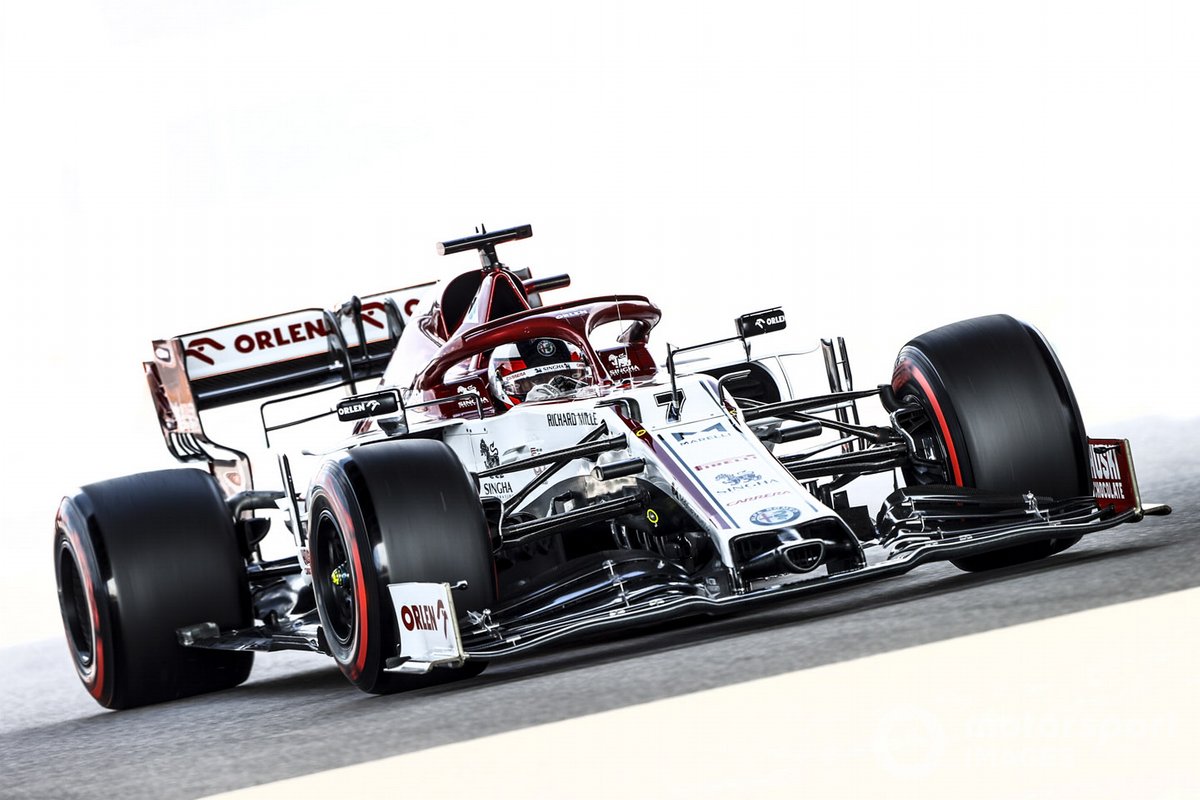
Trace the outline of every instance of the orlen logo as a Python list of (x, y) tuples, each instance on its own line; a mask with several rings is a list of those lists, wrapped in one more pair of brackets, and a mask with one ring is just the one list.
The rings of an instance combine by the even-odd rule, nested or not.
[[(286, 325), (239, 335), (234, 341), (234, 347), (238, 352), (246, 354), (259, 350), (281, 347), (328, 336), (329, 331), (323, 318), (317, 318)], [(381, 301), (362, 304), (361, 319), (365, 326), (370, 326), (382, 330), (387, 329), (386, 316), (386, 307)]]
[(743, 315), (737, 319), (737, 326), (740, 336), (744, 337), (755, 336), (784, 329), (786, 325), (786, 317), (781, 308), (772, 308)]
[(373, 414), (375, 410), (379, 408), (381, 404), (378, 400), (370, 400), (337, 408), (339, 415), (346, 416), (353, 414), (365, 412), (369, 415)]
[(397, 412), (400, 408), (397, 396), (394, 390), (375, 394), (348, 398), (338, 403), (336, 407), (336, 411), (339, 419), (345, 421), (352, 421), (368, 417)]
[(313, 319), (265, 330), (260, 330), (250, 334), (240, 334), (234, 341), (234, 347), (238, 352), (246, 354), (259, 350), (285, 346), (317, 338), (327, 337), (329, 332), (323, 319)]
[(400, 609), (400, 620), (405, 629), (409, 631), (417, 630), (434, 631), (438, 630), (439, 620), (443, 636), (448, 636), (448, 615), (443, 601), (439, 599), (435, 607), (427, 604), (403, 605)]
[(215, 339), (208, 337), (201, 337), (186, 344), (185, 356), (195, 358), (210, 365), (214, 365), (215, 361), (205, 352), (206, 348), (211, 347), (215, 350), (225, 350), (225, 346)]
[[(208, 366), (216, 366), (219, 360), (228, 356), (217, 354), (230, 348), (243, 355), (310, 342), (304, 351), (316, 354), (324, 348), (319, 342), (329, 336), (331, 331), (324, 317), (304, 312), (295, 312), (270, 321), (277, 323), (271, 327), (240, 333), (224, 343), (210, 336), (202, 336), (187, 342), (184, 355)], [(389, 304), (373, 301), (361, 305), (361, 319), (365, 338), (373, 342), (381, 341), (389, 328), (388, 317)], [(410, 318), (419, 301), (416, 297), (405, 301), (401, 316)], [(352, 346), (357, 345), (357, 332), (348, 331), (347, 338)], [(346, 325), (346, 318), (342, 316), (342, 325)]]
[(372, 302), (362, 304), (362, 319), (365, 324), (369, 324), (381, 329), (386, 328), (386, 322), (376, 318), (376, 313), (386, 321), (386, 308), (384, 304), (380, 302)]

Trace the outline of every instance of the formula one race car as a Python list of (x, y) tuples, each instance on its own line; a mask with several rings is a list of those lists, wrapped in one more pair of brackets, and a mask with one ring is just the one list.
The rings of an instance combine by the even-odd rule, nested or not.
[[(155, 342), (146, 373), (167, 447), (178, 460), (207, 467), (145, 473), (87, 485), (62, 501), (56, 518), (55, 555), (61, 608), (73, 661), (86, 688), (104, 707), (126, 708), (235, 686), (248, 678), (254, 651), (301, 649), (330, 655), (353, 684), (375, 694), (476, 675), (486, 663), (582, 633), (736, 610), (905, 572), (940, 559), (974, 572), (1040, 559), (1069, 548), (1083, 535), (1171, 510), (1140, 501), (1127, 441), (1088, 439), (1068, 380), (1047, 341), (1031, 326), (1002, 314), (963, 321), (917, 336), (900, 349), (891, 383), (855, 390), (844, 341), (823, 340), (807, 354), (754, 355), (755, 337), (786, 328), (781, 308), (745, 314), (731, 336), (651, 357), (647, 341), (661, 313), (646, 297), (620, 294), (545, 306), (541, 294), (570, 284), (568, 276), (536, 278), (500, 263), (495, 245), (532, 235), (527, 225), (442, 243), (440, 254), (477, 250), (482, 266), (448, 281), (353, 299), (332, 310), (303, 310)], [(319, 453), (276, 452), (282, 490), (256, 489), (249, 457), (207, 437), (202, 412), (256, 400), (266, 444), (307, 424), (343, 425), (337, 447)], [(287, 558), (264, 558), (262, 543), (275, 520), (295, 538)], [(887, 483), (870, 505), (850, 502), (851, 481), (882, 473)], [(879, 426), (861, 422), (859, 402), (880, 402)], [(296, 491), (300, 462), (312, 465), (306, 491)]]

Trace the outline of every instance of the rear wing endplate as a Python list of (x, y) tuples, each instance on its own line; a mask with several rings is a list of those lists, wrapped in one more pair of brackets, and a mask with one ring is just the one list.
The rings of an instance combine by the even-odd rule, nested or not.
[(432, 282), (353, 299), (333, 310), (304, 309), (155, 341), (152, 358), (144, 367), (166, 444), (173, 456), (183, 462), (206, 462), (228, 495), (253, 488), (249, 461), (244, 453), (212, 442), (204, 432), (201, 413), (213, 408), (322, 387), (348, 386), (357, 394), (358, 383), (381, 377), (407, 322)]

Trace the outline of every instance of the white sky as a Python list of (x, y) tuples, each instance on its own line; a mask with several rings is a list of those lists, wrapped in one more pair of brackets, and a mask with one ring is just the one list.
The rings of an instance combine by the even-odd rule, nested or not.
[(887, 381), (895, 352), (911, 335), (956, 319), (1003, 310), (1037, 324), (1058, 348), (1094, 434), (1118, 434), (1121, 419), (1157, 414), (1195, 415), (1197, 316), (1192, 274), (1200, 265), (1200, 8), (1193, 3), (1093, 2), (494, 3), (347, 3), (162, 0), (0, 1), (0, 256), (8, 315), (7, 411), (0, 420), (8, 506), (4, 563), (27, 564), (0, 592), (10, 610), (32, 592), (34, 629), (54, 617), (49, 522), (58, 496), (75, 484), (169, 465), (140, 374), (150, 339), (449, 275), (473, 265), (472, 255), (438, 259), (432, 245), (485, 222), (491, 229), (530, 222), (536, 238), (501, 250), (509, 263), (574, 275), (574, 296), (609, 291), (645, 292), (666, 311), (658, 340), (679, 344), (732, 332), (731, 318), (743, 312), (783, 303), (796, 339), (845, 334), (861, 386)]

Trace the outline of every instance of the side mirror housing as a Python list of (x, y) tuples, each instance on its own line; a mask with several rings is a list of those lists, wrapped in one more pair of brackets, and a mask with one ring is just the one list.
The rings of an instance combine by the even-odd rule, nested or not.
[(786, 329), (786, 318), (781, 306), (769, 309), (750, 313), (737, 318), (736, 323), (738, 334), (742, 339)]

